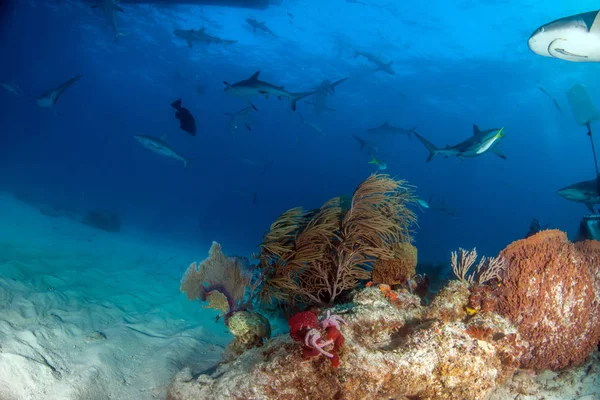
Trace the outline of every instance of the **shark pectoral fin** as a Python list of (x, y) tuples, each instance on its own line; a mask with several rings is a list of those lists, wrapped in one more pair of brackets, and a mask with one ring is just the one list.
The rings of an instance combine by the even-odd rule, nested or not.
[(497, 148), (493, 150), (494, 154), (495, 154), (499, 157), (505, 160), (507, 159), (506, 155), (499, 149), (498, 150)]
[(278, 96), (278, 100), (281, 100), (281, 96)]
[(586, 206), (590, 212), (591, 212), (595, 214), (597, 212), (594, 209), (594, 204), (592, 203), (586, 203)]
[(600, 10), (596, 15), (596, 16), (593, 23), (589, 30), (590, 33), (596, 33), (596, 34), (600, 33)]
[(246, 123), (244, 123), (244, 124), (249, 132), (250, 131), (252, 130), (250, 126)]
[(193, 42), (192, 40), (188, 40), (187, 42), (190, 49), (193, 48)]
[(124, 13), (125, 11), (121, 8), (117, 6), (116, 9), (117, 11), (122, 12)]

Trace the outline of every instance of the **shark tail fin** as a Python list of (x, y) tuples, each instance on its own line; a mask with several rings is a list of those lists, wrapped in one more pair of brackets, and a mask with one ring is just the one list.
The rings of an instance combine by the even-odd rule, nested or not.
[(172, 103), (171, 104), (172, 107), (178, 110), (182, 109), (181, 108), (181, 101), (182, 103), (181, 99), (179, 99), (177, 100)]
[(434, 145), (416, 132), (414, 132), (416, 136), (427, 149), (430, 153), (429, 157), (426, 161), (428, 162), (432, 160), (438, 153), (439, 155), (439, 149)]
[(296, 109), (296, 105), (298, 101), (315, 93), (316, 92), (304, 92), (302, 93), (292, 93), (290, 96), (290, 105), (292, 110), (295, 111)]

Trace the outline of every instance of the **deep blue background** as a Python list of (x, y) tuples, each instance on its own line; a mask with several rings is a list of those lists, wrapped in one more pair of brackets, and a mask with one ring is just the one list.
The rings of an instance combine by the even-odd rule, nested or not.
[[(460, 214), (454, 217), (432, 209), (420, 213), (416, 240), (421, 260), (446, 260), (453, 249), (477, 247), (480, 253), (491, 255), (525, 234), (533, 216), (573, 236), (586, 207), (557, 197), (556, 189), (594, 176), (589, 140), (584, 129), (576, 125), (564, 94), (574, 83), (584, 83), (598, 102), (598, 65), (574, 64), (540, 57), (527, 50), (527, 38), (539, 25), (562, 16), (595, 9), (591, 0), (563, 6), (561, 2), (427, 2), (395, 8), (380, 4), (364, 5), (345, 2), (283, 2), (263, 10), (191, 6), (123, 6), (127, 12), (119, 16), (120, 30), (132, 34), (116, 42), (103, 16), (86, 3), (62, 1), (17, 3), (11, 18), (5, 21), (0, 39), (0, 82), (18, 84), (22, 93), (18, 98), (0, 88), (0, 181), (5, 190), (29, 193), (45, 202), (83, 210), (100, 207), (118, 210), (124, 221), (124, 230), (142, 229), (169, 239), (198, 243), (201, 256), (210, 240), (220, 241), (228, 253), (253, 253), (263, 233), (278, 214), (294, 206), (317, 207), (333, 196), (349, 193), (374, 170), (366, 153), (360, 153), (353, 134), (378, 143), (390, 174), (413, 183), (424, 200), (433, 195), (433, 207), (443, 202)], [(334, 110), (319, 119), (308, 104), (300, 103), (297, 111), (325, 127), (323, 136), (304, 125), (285, 100), (255, 99), (259, 111), (251, 119), (252, 131), (230, 136), (226, 113), (245, 107), (244, 101), (224, 95), (222, 80), (237, 81), (248, 77), (261, 69), (261, 78), (296, 92), (314, 88), (324, 79), (348, 78), (328, 101)], [(437, 158), (426, 164), (427, 151), (414, 137), (370, 137), (365, 131), (386, 121), (407, 128), (416, 124), (420, 133), (439, 146), (454, 144), (471, 135), (473, 122), (483, 129), (505, 126), (506, 136), (501, 145), (508, 161), (490, 154), (467, 160)], [(185, 170), (182, 164), (146, 151), (132, 137), (137, 134), (164, 135), (173, 148), (194, 159)], [(217, 45), (189, 47), (171, 34), (173, 30), (204, 27), (212, 34), (239, 42), (226, 48)], [(38, 107), (33, 98), (79, 73), (86, 75), (66, 92), (53, 111)], [(195, 116), (199, 134), (194, 138), (180, 130), (170, 103), (179, 97)], [(353, 57), (353, 48), (370, 51), (394, 63), (395, 77), (376, 71), (366, 60)], [(281, 38), (253, 33), (244, 20), (250, 16), (265, 21)], [(562, 106), (562, 115), (537, 86), (542, 85)], [(263, 175), (261, 166), (248, 165), (243, 159), (274, 166)], [(198, 83), (207, 87), (203, 96), (194, 92)], [(258, 204), (252, 205), (252, 193), (258, 192)]]

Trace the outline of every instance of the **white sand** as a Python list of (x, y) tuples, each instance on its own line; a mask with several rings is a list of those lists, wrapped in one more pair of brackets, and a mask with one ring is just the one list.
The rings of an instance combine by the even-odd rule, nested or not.
[(214, 324), (215, 314), (186, 299), (179, 291), (179, 280), (190, 261), (204, 259), (209, 246), (185, 247), (136, 232), (107, 233), (83, 225), (64, 217), (54, 218), (42, 215), (37, 208), (17, 201), (9, 193), (0, 193), (0, 399), (62, 399), (141, 399), (164, 398), (167, 386), (174, 374), (184, 366), (190, 366), (197, 371), (212, 367), (218, 360), (223, 347), (231, 338), (222, 324)]

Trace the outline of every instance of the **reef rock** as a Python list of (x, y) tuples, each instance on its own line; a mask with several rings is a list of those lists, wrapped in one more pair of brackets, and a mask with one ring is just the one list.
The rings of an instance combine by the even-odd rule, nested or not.
[[(207, 399), (391, 399), (483, 399), (488, 397), (497, 385), (512, 375), (517, 367), (515, 361), (521, 354), (512, 354), (519, 339), (515, 328), (504, 318), (492, 312), (479, 314), (472, 318), (451, 313), (428, 310), (420, 305), (420, 299), (404, 290), (396, 291), (394, 296), (376, 286), (354, 292), (352, 305), (330, 310), (343, 317), (348, 324), (339, 327), (346, 340), (339, 353), (340, 366), (334, 369), (325, 355), (302, 360), (302, 347), (288, 335), (279, 336), (269, 341), (262, 347), (249, 350), (233, 361), (221, 364), (213, 375), (201, 375), (194, 379), (176, 377), (168, 391), (168, 400)], [(449, 320), (427, 319), (424, 315), (444, 314)], [(459, 288), (461, 302), (466, 303), (469, 292)], [(440, 303), (434, 301), (430, 308)]]

